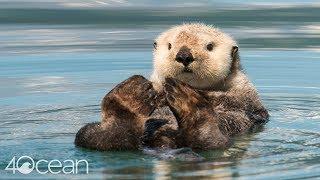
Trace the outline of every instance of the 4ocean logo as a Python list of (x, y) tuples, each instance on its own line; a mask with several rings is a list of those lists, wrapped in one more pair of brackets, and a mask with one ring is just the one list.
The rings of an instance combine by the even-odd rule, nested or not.
[(14, 156), (10, 161), (4, 170), (8, 171), (12, 171), (13, 174), (17, 173), (15, 172), (19, 172), (22, 174), (28, 174), (32, 172), (33, 171), (35, 171), (40, 174), (45, 174), (49, 173), (54, 174), (76, 174), (80, 173), (79, 169), (81, 169), (81, 173), (85, 173), (88, 174), (89, 172), (89, 164), (87, 160), (70, 160), (70, 159), (62, 161), (56, 159), (48, 161), (49, 160), (42, 159), (35, 161), (32, 157), (28, 156), (22, 156), (18, 158)]

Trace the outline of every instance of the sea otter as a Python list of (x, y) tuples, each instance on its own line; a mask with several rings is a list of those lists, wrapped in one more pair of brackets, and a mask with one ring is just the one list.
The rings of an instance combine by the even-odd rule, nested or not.
[(215, 28), (202, 24), (183, 24), (172, 28), (161, 34), (154, 43), (154, 67), (150, 81), (141, 76), (134, 76), (121, 83), (106, 95), (102, 102), (102, 121), (98, 123), (91, 123), (80, 129), (76, 136), (75, 145), (100, 150), (137, 149), (142, 146), (168, 148), (190, 147), (194, 150), (205, 150), (228, 147), (232, 136), (246, 132), (256, 125), (265, 123), (268, 119), (268, 113), (262, 104), (257, 92), (241, 68), (237, 43), (230, 36)]

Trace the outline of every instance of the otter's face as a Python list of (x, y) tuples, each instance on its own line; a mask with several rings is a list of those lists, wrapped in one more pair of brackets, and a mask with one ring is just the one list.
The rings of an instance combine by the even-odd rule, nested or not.
[(159, 82), (163, 82), (166, 77), (173, 77), (185, 82), (194, 87), (201, 89), (211, 88), (226, 77), (229, 73), (232, 59), (231, 57), (232, 49), (236, 44), (229, 36), (213, 28), (200, 24), (191, 24), (187, 25), (178, 26), (167, 31), (162, 34), (155, 40), (154, 47), (154, 70), (151, 81)]

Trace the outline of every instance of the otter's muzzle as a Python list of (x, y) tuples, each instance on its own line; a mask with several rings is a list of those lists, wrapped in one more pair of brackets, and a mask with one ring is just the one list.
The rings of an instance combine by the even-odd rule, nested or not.
[(192, 53), (191, 54), (190, 49), (185, 46), (183, 46), (179, 51), (177, 54), (175, 59), (176, 61), (181, 63), (186, 67), (191, 63), (195, 60), (194, 59)]

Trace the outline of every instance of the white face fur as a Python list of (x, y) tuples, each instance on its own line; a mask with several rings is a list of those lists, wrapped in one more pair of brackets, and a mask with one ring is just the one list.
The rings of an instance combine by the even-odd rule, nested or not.
[[(151, 79), (156, 89), (161, 89), (166, 77), (171, 77), (176, 78), (196, 88), (203, 89), (213, 88), (219, 82), (225, 78), (229, 73), (232, 60), (231, 55), (233, 46), (236, 46), (236, 42), (228, 35), (212, 27), (202, 24), (185, 24), (178, 26), (176, 26), (164, 32), (155, 40), (154, 57), (154, 67)], [(186, 66), (182, 63), (177, 61), (177, 55), (181, 50), (187, 48), (190, 56), (191, 53), (193, 61)]]

